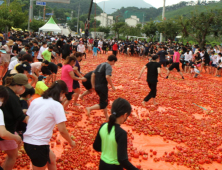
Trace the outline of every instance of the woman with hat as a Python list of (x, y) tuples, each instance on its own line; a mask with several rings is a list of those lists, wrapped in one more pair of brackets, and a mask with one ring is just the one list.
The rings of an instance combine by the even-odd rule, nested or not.
[[(24, 114), (22, 110), (19, 98), (17, 95), (21, 95), (25, 92), (26, 88), (29, 89), (33, 87), (28, 83), (28, 79), (26, 75), (22, 74), (19, 73), (11, 77), (7, 77), (6, 80), (6, 86), (7, 90), (9, 93), (9, 97), (5, 104), (1, 107), (2, 110), (4, 115), (5, 125), (6, 130), (13, 134), (15, 133), (17, 123), (23, 121), (21, 122), (27, 123), (29, 117)], [(0, 138), (0, 149), (5, 151), (4, 152), (8, 155), (5, 162), (2, 169), (9, 170), (13, 169), (13, 167), (16, 161), (16, 159), (18, 155), (18, 144), (13, 140), (4, 140)]]
[(4, 55), (3, 53), (1, 59), (3, 68), (0, 78), (1, 80), (2, 78), (6, 72), (10, 61), (10, 58), (12, 47), (14, 44), (13, 40), (9, 40), (9, 42), (1, 48), (5, 49), (6, 53)]

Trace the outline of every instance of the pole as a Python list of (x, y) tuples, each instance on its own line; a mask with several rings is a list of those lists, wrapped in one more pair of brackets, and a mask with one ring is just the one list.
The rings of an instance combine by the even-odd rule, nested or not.
[[(94, 30), (96, 33), (96, 19), (94, 19)], [(96, 5), (96, 0), (95, 1), (95, 17), (93, 18), (96, 18), (96, 7), (97, 3)]]
[(39, 11), (39, 21), (40, 19), (40, 9)]
[[(164, 22), (165, 16), (165, 1), (167, 0), (163, 0), (163, 5), (162, 18), (162, 22)], [(160, 42), (164, 41), (163, 40), (163, 35), (164, 34), (160, 33)]]
[(45, 23), (45, 15), (46, 7), (44, 5), (43, 14), (43, 20)]
[[(6, 39), (8, 39), (8, 33), (9, 29), (7, 25), (6, 27)], [(7, 5), (9, 8), (10, 2), (10, 0), (7, 0)]]
[(32, 18), (32, 8), (33, 2), (34, 1), (30, 0), (29, 14), (28, 25), (28, 31), (30, 31), (30, 25)]
[(79, 2), (78, 14), (77, 27), (77, 34), (79, 33), (79, 29), (78, 31), (79, 27), (79, 16), (80, 8), (80, 4)]

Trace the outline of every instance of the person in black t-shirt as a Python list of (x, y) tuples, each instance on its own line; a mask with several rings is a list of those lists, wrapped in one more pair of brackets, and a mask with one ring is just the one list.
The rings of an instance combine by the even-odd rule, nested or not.
[(167, 66), (166, 62), (167, 64), (166, 55), (167, 55), (169, 54), (165, 51), (164, 47), (161, 48), (163, 49), (156, 54), (160, 57), (160, 61), (159, 61), (162, 66), (163, 64), (163, 68), (164, 66), (167, 70)]
[(98, 110), (102, 109), (104, 110), (104, 114), (107, 120), (109, 119), (107, 112), (108, 98), (108, 85), (109, 83), (114, 91), (115, 91), (115, 88), (113, 84), (112, 83), (111, 77), (112, 75), (112, 65), (114, 65), (116, 63), (117, 59), (115, 55), (110, 55), (108, 58), (107, 62), (100, 64), (95, 70), (92, 74), (91, 81), (92, 85), (92, 89), (95, 89), (96, 93), (99, 95), (100, 99), (100, 103), (93, 106), (89, 107), (86, 108), (87, 114), (89, 116), (91, 111), (94, 110)]
[(158, 74), (160, 74), (160, 70), (161, 66), (160, 63), (157, 62), (158, 58), (158, 57), (159, 56), (156, 55), (152, 56), (152, 61), (147, 64), (143, 67), (141, 71), (138, 79), (140, 79), (145, 69), (147, 68), (147, 79), (148, 85), (151, 90), (149, 94), (144, 98), (143, 103), (142, 101), (143, 106), (145, 106), (145, 102), (148, 102), (152, 97), (153, 99), (153, 104), (156, 105), (157, 105), (156, 101), (155, 100), (157, 90)]
[(86, 82), (82, 82), (83, 86), (85, 87), (87, 91), (84, 92), (80, 97), (81, 101), (83, 98), (83, 97), (87, 95), (92, 93), (94, 91), (92, 89), (91, 78), (93, 71), (92, 71), (88, 73), (83, 76), (88, 80)]

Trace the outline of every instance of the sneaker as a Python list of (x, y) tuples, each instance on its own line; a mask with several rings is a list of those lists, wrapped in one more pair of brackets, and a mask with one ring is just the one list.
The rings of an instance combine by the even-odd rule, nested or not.
[(183, 75), (182, 78), (183, 79), (184, 79)]
[(168, 79), (168, 75), (167, 77), (164, 79)]

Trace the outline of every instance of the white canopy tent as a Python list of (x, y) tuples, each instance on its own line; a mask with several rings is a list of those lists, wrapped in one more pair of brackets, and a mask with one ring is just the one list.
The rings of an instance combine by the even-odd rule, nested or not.
[(53, 18), (51, 17), (45, 25), (40, 28), (39, 27), (39, 31), (48, 32), (48, 31), (52, 31), (58, 33), (62, 33), (62, 31), (59, 27), (55, 22)]

